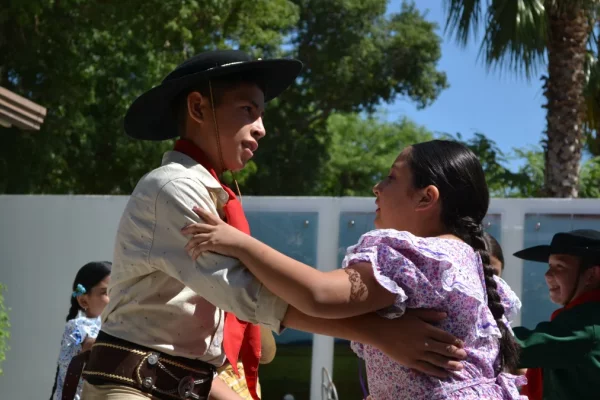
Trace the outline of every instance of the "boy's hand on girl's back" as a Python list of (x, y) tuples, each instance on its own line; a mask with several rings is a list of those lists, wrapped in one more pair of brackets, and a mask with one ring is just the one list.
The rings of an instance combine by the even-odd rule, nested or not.
[(445, 378), (449, 376), (452, 371), (459, 371), (464, 368), (460, 360), (467, 358), (467, 354), (463, 347), (463, 342), (449, 333), (435, 327), (431, 323), (439, 322), (446, 318), (446, 313), (429, 310), (410, 310), (400, 318), (392, 320), (381, 319), (381, 327), (377, 327), (373, 330), (378, 337), (374, 340), (378, 348), (397, 362), (405, 366), (436, 377)]

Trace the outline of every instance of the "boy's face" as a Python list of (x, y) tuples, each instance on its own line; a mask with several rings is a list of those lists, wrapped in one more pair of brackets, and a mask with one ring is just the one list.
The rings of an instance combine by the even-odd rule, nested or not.
[(549, 259), (549, 268), (545, 275), (546, 282), (549, 288), (549, 293), (551, 301), (557, 304), (564, 305), (568, 302), (575, 289), (575, 285), (577, 285), (581, 260), (576, 256), (561, 254), (552, 254)]
[(188, 96), (188, 110), (193, 110), (189, 115), (195, 122), (195, 134), (191, 138), (206, 154), (217, 171), (222, 173), (219, 152), (221, 152), (224, 170), (236, 171), (242, 169), (253, 156), (258, 148), (258, 141), (266, 134), (262, 119), (264, 112), (264, 93), (256, 84), (248, 83), (242, 83), (232, 88), (226, 89), (221, 93), (215, 113), (220, 143), (216, 141), (215, 123), (210, 100), (195, 92)]
[(222, 155), (226, 170), (235, 171), (242, 169), (253, 156), (258, 148), (258, 141), (266, 135), (262, 119), (264, 114), (264, 95), (261, 89), (255, 84), (241, 84), (241, 85), (222, 94), (220, 103), (215, 110), (219, 129)]

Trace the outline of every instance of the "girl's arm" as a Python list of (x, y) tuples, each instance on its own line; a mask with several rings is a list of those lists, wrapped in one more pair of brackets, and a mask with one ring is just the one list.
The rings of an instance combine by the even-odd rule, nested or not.
[(323, 318), (345, 318), (364, 314), (382, 309), (395, 303), (396, 295), (383, 288), (376, 280), (371, 265), (367, 263), (359, 263), (345, 269), (339, 269), (329, 272), (322, 272), (282, 254), (263, 243), (239, 231), (201, 209), (193, 209), (207, 224), (194, 224), (184, 228), (183, 233), (194, 235), (186, 247), (195, 259), (204, 251), (212, 251), (238, 258), (252, 273), (260, 281), (273, 293), (307, 315)]
[(394, 304), (396, 295), (383, 288), (375, 278), (371, 264), (365, 263), (359, 263), (345, 269), (339, 269), (329, 272), (323, 272), (293, 259), (248, 236), (249, 239), (240, 251), (240, 261), (272, 292), (307, 315), (323, 318), (345, 318), (364, 314), (385, 308)]

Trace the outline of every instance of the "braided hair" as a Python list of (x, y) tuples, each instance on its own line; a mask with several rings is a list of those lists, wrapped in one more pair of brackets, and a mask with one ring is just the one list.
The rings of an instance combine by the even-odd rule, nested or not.
[(490, 265), (490, 258), (484, 238), (483, 219), (487, 213), (489, 205), (489, 193), (483, 169), (476, 155), (466, 147), (454, 141), (435, 140), (413, 145), (408, 155), (409, 164), (413, 177), (413, 187), (420, 189), (432, 185), (438, 188), (441, 204), (441, 219), (448, 232), (456, 236), (468, 244), (479, 254), (482, 262), (489, 308), (502, 334), (500, 341), (500, 370), (512, 370), (517, 367), (518, 362), (519, 348), (511, 332), (502, 319), (505, 313), (494, 277), (494, 269)]
[[(73, 293), (76, 289), (78, 285), (82, 285), (88, 293), (97, 285), (105, 279), (111, 272), (112, 263), (108, 262), (89, 262), (79, 269), (73, 282), (72, 289)], [(71, 294), (70, 299), (70, 307), (66, 319), (67, 322), (77, 317), (78, 313), (82, 309), (76, 297)], [(55, 377), (50, 400), (52, 400), (56, 391), (59, 371), (59, 367), (57, 366)]]

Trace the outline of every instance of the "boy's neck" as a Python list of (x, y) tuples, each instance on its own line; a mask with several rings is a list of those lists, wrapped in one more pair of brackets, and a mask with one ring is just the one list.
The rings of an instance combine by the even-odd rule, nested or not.
[(178, 145), (184, 145), (186, 152), (190, 152), (192, 157), (206, 168), (214, 171), (216, 175), (220, 177), (223, 173), (220, 160), (215, 160), (216, 157), (212, 156), (208, 151), (206, 151), (200, 143), (196, 143), (193, 139), (183, 138), (178, 141)]
[(593, 301), (600, 301), (600, 287), (595, 287), (593, 288), (583, 289), (577, 292), (569, 302), (563, 305), (563, 307), (570, 307), (581, 304)]

